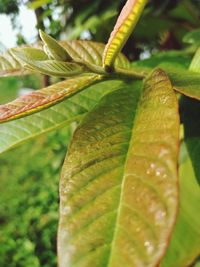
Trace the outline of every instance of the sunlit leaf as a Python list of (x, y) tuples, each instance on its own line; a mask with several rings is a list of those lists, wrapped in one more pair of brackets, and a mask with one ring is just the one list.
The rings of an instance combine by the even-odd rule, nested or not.
[(196, 259), (200, 253), (200, 214), (199, 210), (200, 198), (200, 188), (197, 182), (190, 158), (189, 157), (187, 151), (183, 145), (182, 147), (186, 153), (185, 158), (181, 164), (179, 172), (180, 174), (180, 205), (179, 212), (174, 232), (166, 255), (162, 262), (161, 267), (173, 267), (194, 266), (190, 264)]
[(20, 97), (13, 101), (9, 103), (4, 105), (0, 105), (0, 122), (3, 122), (25, 116), (38, 111), (44, 109), (57, 103), (71, 96), (84, 89), (90, 85), (101, 79), (99, 75), (90, 75), (86, 76), (81, 76), (66, 80), (50, 86), (33, 92), (27, 95)]
[(106, 45), (103, 58), (103, 65), (106, 67), (112, 67), (116, 58), (118, 54), (121, 50), (132, 32), (138, 21), (142, 12), (147, 1), (148, 0), (128, 0), (123, 9), (117, 21), (113, 31), (111, 34), (110, 38), (107, 45)]
[(60, 196), (61, 200), (58, 242), (59, 263), (61, 267), (92, 267), (111, 267), (156, 266), (165, 251), (176, 216), (177, 204), (177, 166), (179, 131), (179, 121), (177, 100), (170, 82), (162, 70), (156, 70), (146, 81), (142, 95), (140, 87), (133, 83), (106, 96), (94, 110), (87, 115), (75, 133), (63, 167), (60, 188)]

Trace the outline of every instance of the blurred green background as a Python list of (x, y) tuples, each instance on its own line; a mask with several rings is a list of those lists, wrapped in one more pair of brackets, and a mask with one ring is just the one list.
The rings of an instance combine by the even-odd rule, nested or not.
[[(58, 220), (58, 189), (60, 169), (66, 153), (68, 143), (71, 137), (72, 127), (66, 127), (60, 130), (38, 138), (5, 153), (0, 156), (0, 267), (56, 267), (56, 236)], [(107, 40), (121, 8), (126, 0), (117, 1), (113, 0), (63, 0), (57, 1), (41, 0), (39, 1), (23, 1), (27, 6), (34, 10), (37, 21), (37, 26), (58, 39), (72, 39), (76, 38), (97, 40), (105, 43)], [(123, 51), (129, 59), (134, 60), (145, 58), (162, 51), (184, 48), (183, 37), (187, 32), (200, 27), (200, 0), (191, 1), (183, 0), (151, 0), (148, 5), (134, 35), (129, 40)], [(18, 96), (21, 88), (30, 88), (37, 89), (52, 82), (39, 76), (30, 76), (23, 78), (1, 78), (0, 83), (0, 104), (11, 100)], [(12, 0), (0, 0), (0, 13), (9, 15), (12, 19), (13, 28), (16, 32), (18, 45), (26, 42), (25, 38), (21, 33), (20, 29), (16, 22), (19, 10), (20, 1)]]

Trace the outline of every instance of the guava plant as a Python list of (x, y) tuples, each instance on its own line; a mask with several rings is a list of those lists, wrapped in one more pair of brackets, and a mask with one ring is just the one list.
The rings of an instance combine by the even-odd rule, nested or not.
[(122, 11), (106, 46), (102, 44), (89, 41), (57, 41), (40, 30), (42, 42), (35, 45), (12, 49), (0, 57), (1, 76), (22, 75), (36, 72), (65, 79), (46, 88), (35, 91), (0, 107), (0, 119), (1, 153), (29, 139), (75, 121), (81, 122), (74, 133), (62, 170), (60, 185), (60, 217), (58, 235), (58, 261), (60, 267), (158, 267), (182, 267), (191, 265), (200, 254), (200, 191), (199, 187), (200, 173), (199, 161), (200, 157), (200, 105), (198, 101), (200, 97), (200, 31), (190, 32), (183, 40), (190, 45), (182, 51), (166, 52), (147, 60), (130, 63), (120, 52), (134, 28), (148, 0), (128, 0)]

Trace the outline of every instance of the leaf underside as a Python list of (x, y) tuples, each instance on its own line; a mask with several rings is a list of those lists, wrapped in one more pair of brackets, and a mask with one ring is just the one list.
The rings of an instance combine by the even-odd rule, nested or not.
[(148, 0), (128, 0), (123, 9), (117, 21), (113, 31), (105, 48), (103, 59), (103, 65), (106, 67), (112, 67), (118, 54), (121, 50), (132, 32), (142, 12), (147, 1)]
[(100, 80), (100, 76), (96, 75), (89, 75), (87, 76), (80, 76), (69, 79), (39, 90), (33, 92), (27, 95), (20, 97), (13, 101), (9, 103), (4, 105), (0, 105), (0, 123), (29, 115), (30, 114), (53, 105), (67, 98), (80, 91), (99, 80)]
[(177, 207), (177, 166), (179, 131), (179, 122), (177, 100), (170, 82), (162, 70), (157, 70), (146, 81), (142, 95), (140, 89), (133, 84), (127, 88), (120, 89), (106, 96), (94, 110), (87, 115), (75, 133), (72, 143), (63, 167), (60, 188), (60, 197), (61, 201), (58, 240), (58, 246), (59, 262), (61, 267), (106, 267), (121, 267), (156, 266), (164, 253), (175, 220)]
[(120, 81), (106, 81), (96, 84), (77, 94), (47, 109), (17, 120), (4, 123), (0, 125), (0, 153), (4, 152), (26, 141), (44, 133), (51, 131), (59, 127), (67, 126), (71, 122), (80, 119), (80, 117), (88, 112), (100, 100), (102, 96), (109, 92), (118, 88), (122, 82)]

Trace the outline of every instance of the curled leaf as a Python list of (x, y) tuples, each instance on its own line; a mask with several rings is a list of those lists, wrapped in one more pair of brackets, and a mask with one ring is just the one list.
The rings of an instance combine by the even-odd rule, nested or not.
[(121, 50), (128, 39), (133, 30), (137, 23), (144, 8), (147, 1), (148, 0), (128, 0), (123, 9), (117, 21), (113, 31), (105, 48), (104, 54), (103, 57), (103, 66), (106, 67), (113, 67), (114, 63), (115, 60), (118, 54)]

